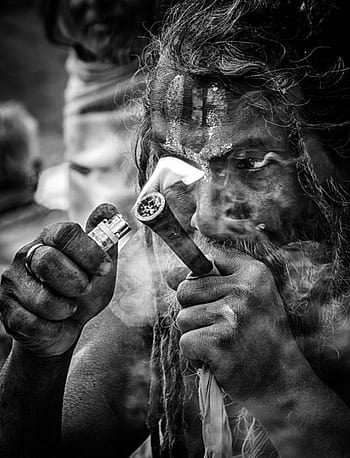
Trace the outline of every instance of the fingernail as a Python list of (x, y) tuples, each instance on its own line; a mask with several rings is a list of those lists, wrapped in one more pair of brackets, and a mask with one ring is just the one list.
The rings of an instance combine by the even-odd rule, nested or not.
[(104, 260), (100, 265), (98, 270), (98, 274), (101, 276), (103, 276), (107, 275), (110, 271), (112, 267), (112, 265), (111, 261)]

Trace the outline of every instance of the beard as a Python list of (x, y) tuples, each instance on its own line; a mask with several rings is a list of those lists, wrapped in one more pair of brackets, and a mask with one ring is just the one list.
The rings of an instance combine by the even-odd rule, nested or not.
[[(232, 258), (237, 258), (237, 250), (265, 264), (270, 270), (273, 275), (277, 289), (282, 299), (291, 329), (300, 349), (311, 364), (317, 371), (318, 361), (318, 356), (324, 347), (333, 345), (334, 334), (342, 327), (347, 317), (346, 292), (340, 293), (333, 288), (334, 272), (338, 270), (332, 257), (325, 245), (320, 242), (308, 241), (298, 241), (279, 246), (272, 243), (266, 238), (252, 240), (240, 238), (223, 241), (214, 241), (195, 232), (193, 238), (198, 247), (211, 259), (220, 258), (220, 254), (224, 253), (226, 258), (232, 254)], [(175, 291), (169, 289), (163, 307), (159, 312), (165, 318), (175, 317), (171, 326), (175, 326), (176, 315), (181, 308), (177, 300)], [(181, 267), (181, 262), (173, 252), (164, 254), (167, 264), (160, 267), (169, 273)]]
[(231, 254), (234, 258), (237, 250), (265, 264), (272, 272), (278, 291), (282, 298), (292, 331), (302, 351), (309, 351), (317, 341), (317, 349), (331, 344), (334, 334), (342, 325), (346, 317), (344, 307), (344, 299), (343, 294), (338, 294), (334, 291), (333, 282), (336, 261), (332, 257), (323, 243), (311, 241), (296, 241), (280, 246), (275, 245), (266, 238), (252, 240), (240, 238), (220, 242), (210, 240), (200, 235), (196, 235), (195, 240), (205, 253), (214, 258), (220, 251), (224, 251), (226, 256)]
[[(195, 233), (194, 241), (207, 256), (215, 259), (223, 252), (236, 258), (237, 250), (267, 265), (273, 274), (278, 290), (282, 298), (292, 332), (300, 349), (318, 376), (319, 357), (324, 347), (332, 345), (334, 333), (342, 326), (346, 317), (343, 296), (337, 296), (332, 287), (333, 264), (325, 246), (320, 242), (303, 241), (295, 242), (282, 246), (276, 246), (265, 239), (260, 240), (237, 239), (217, 242)], [(195, 372), (186, 360), (181, 356), (178, 345), (180, 333), (176, 325), (176, 318), (180, 308), (175, 291), (169, 289), (162, 302), (167, 304), (166, 308), (161, 308), (155, 334), (153, 363), (157, 365), (156, 376), (153, 381), (157, 388), (157, 397), (163, 399), (162, 414), (157, 413), (156, 419), (162, 419), (164, 440), (160, 447), (172, 456), (185, 456), (182, 451), (185, 446), (182, 428), (183, 406), (188, 398), (186, 379)], [(271, 457), (277, 455), (267, 435), (256, 419), (243, 407), (235, 420), (236, 448), (240, 449), (241, 456), (264, 456), (267, 452)], [(169, 272), (180, 267), (179, 259), (172, 253), (163, 256), (167, 263), (163, 268)]]

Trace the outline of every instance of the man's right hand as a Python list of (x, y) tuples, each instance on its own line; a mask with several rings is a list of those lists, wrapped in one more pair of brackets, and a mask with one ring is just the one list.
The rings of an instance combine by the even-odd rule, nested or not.
[[(1, 317), (8, 332), (17, 342), (39, 356), (56, 356), (64, 353), (76, 343), (85, 324), (107, 306), (113, 294), (116, 276), (117, 249), (113, 248), (108, 256), (76, 223), (59, 223), (47, 226), (36, 240), (19, 251), (10, 267), (3, 273), (0, 291), (0, 311)], [(87, 232), (94, 228), (102, 219), (112, 217), (116, 212), (115, 206), (104, 204), (94, 210), (89, 219), (86, 228)], [(25, 268), (25, 260), (29, 249), (38, 243), (42, 244), (35, 249), (30, 264), (32, 274)]]

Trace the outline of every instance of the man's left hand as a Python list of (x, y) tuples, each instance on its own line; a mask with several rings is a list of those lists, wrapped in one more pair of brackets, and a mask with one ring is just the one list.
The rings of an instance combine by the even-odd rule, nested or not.
[(283, 383), (286, 368), (294, 367), (297, 361), (303, 358), (292, 335), (283, 303), (270, 270), (262, 263), (244, 254), (237, 251), (235, 255), (223, 253), (219, 249), (214, 263), (222, 275), (188, 279), (178, 285), (177, 294), (178, 300), (182, 308), (177, 319), (177, 324), (181, 332), (180, 347), (184, 356), (192, 362), (205, 362), (209, 365), (221, 387), (237, 401), (241, 401), (266, 395), (276, 388), (276, 384)]

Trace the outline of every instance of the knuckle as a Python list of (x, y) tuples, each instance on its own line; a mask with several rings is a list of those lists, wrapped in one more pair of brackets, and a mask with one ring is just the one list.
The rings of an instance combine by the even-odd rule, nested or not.
[(54, 296), (49, 290), (42, 286), (38, 292), (38, 294), (36, 295), (34, 307), (39, 316), (43, 317), (42, 318), (54, 321), (65, 319), (69, 314), (68, 307), (68, 303), (67, 305), (64, 303), (69, 301), (67, 300), (64, 302)]
[(48, 301), (49, 297), (49, 294), (47, 290), (43, 287), (41, 287), (37, 292), (33, 301), (34, 305), (36, 309), (40, 309), (45, 306), (45, 305)]
[(52, 307), (51, 315), (51, 319), (58, 320), (63, 320), (68, 318), (74, 314), (77, 309), (76, 305), (73, 301), (65, 299), (64, 301), (62, 300), (58, 300), (54, 305), (56, 306)]
[(214, 353), (218, 350), (222, 351), (226, 350), (230, 347), (232, 339), (233, 339), (236, 333), (235, 326), (233, 327), (230, 326), (227, 330), (225, 326), (221, 326), (221, 329), (214, 333), (216, 334), (211, 335), (211, 345), (209, 346), (208, 353), (212, 352)]
[(238, 318), (237, 315), (240, 310), (236, 310), (240, 307), (237, 303), (231, 304), (224, 303), (217, 312), (219, 315), (219, 319), (218, 321), (225, 323), (227, 323), (231, 328), (235, 329), (237, 326), (237, 322)]
[(46, 227), (42, 233), (42, 237), (45, 242), (51, 244), (60, 249), (64, 249), (70, 241), (81, 233), (82, 229), (78, 223), (72, 222), (64, 222), (60, 223), (55, 223)]
[(77, 276), (74, 283), (74, 288), (78, 296), (84, 295), (90, 292), (92, 288), (92, 284), (88, 279), (87, 277), (79, 276)]
[(22, 312), (21, 314), (19, 310), (11, 310), (8, 316), (8, 320), (7, 324), (10, 331), (14, 338), (20, 339), (25, 337), (31, 339), (53, 339), (57, 337), (60, 326), (55, 326), (55, 324), (49, 321), (43, 319), (36, 315)]
[(32, 266), (41, 277), (46, 278), (51, 271), (51, 269), (56, 263), (56, 254), (53, 248), (46, 246), (41, 246), (34, 255), (32, 262)]
[(27, 331), (30, 336), (35, 337), (39, 339), (56, 339), (59, 334), (59, 331), (61, 327), (61, 323), (56, 324), (41, 318), (42, 317), (34, 316), (32, 318), (27, 320), (26, 327)]

